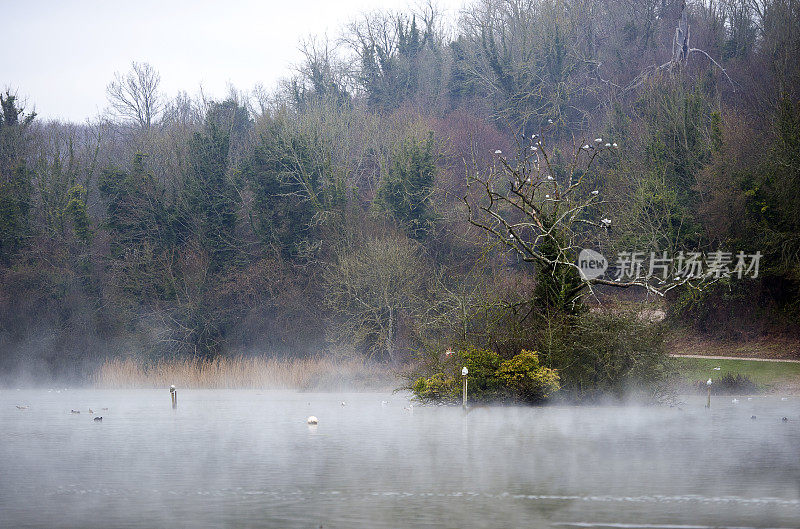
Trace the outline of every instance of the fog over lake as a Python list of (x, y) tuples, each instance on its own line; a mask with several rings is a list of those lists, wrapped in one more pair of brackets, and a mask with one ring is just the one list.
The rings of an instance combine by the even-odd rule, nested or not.
[[(680, 407), (603, 406), (492, 407), (463, 410), (459, 407), (410, 407), (405, 394), (179, 390), (178, 410), (171, 409), (168, 389), (124, 391), (53, 389), (0, 390), (0, 526), (8, 527), (558, 527), (800, 527), (800, 421), (797, 398), (763, 397), (715, 398), (709, 411), (703, 398), (693, 398)], [(305, 424), (310, 414), (320, 418), (318, 427)]]

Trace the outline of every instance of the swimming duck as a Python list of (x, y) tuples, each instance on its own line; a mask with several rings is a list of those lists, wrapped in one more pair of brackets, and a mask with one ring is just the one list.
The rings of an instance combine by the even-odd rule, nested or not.
[(72, 409), (71, 412), (73, 414), (80, 414), (80, 412), (81, 411), (77, 410)]
[(318, 418), (314, 416), (309, 416), (307, 419), (307, 424), (312, 425), (317, 425), (318, 423)]
[(103, 420), (103, 417), (101, 416), (97, 416), (99, 417), (94, 417), (94, 419), (93, 420), (98, 422)]

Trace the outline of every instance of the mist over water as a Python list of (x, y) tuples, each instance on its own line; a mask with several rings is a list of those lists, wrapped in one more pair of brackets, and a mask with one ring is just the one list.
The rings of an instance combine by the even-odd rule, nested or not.
[[(483, 527), (800, 527), (800, 421), (797, 398), (716, 398), (708, 411), (702, 399), (692, 399), (681, 407), (598, 406), (498, 407), (463, 410), (458, 407), (412, 407), (404, 395), (372, 393), (343, 394), (253, 391), (179, 390), (178, 410), (171, 410), (168, 390), (104, 391), (102, 390), (3, 390), (0, 395), (0, 526), (7, 527)], [(316, 428), (305, 423), (309, 414), (320, 418)]]

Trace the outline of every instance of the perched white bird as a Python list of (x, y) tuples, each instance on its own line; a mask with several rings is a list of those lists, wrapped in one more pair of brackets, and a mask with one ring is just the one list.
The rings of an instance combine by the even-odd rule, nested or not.
[(708, 386), (712, 385), (712, 380), (709, 378), (706, 383), (707, 387)]
[(596, 138), (594, 141), (597, 143), (601, 143), (603, 141), (602, 138)]
[(537, 151), (539, 149), (535, 146), (531, 146), (531, 150), (533, 151)]
[(611, 144), (609, 143), (605, 143), (605, 147), (607, 148), (611, 147)]
[(612, 221), (610, 220), (611, 219), (605, 218), (601, 220), (601, 222), (602, 224), (607, 227), (611, 225)]
[(599, 191), (598, 190), (594, 190), (590, 193), (593, 195), (598, 195), (599, 193)]
[(548, 123), (551, 124), (553, 124), (554, 123), (552, 119), (548, 119)]
[(495, 154), (502, 154), (502, 151), (501, 150), (497, 150), (496, 149)]
[(590, 145), (587, 144), (583, 146), (584, 151), (585, 150), (589, 150), (591, 148)]
[(717, 371), (721, 370), (721, 367), (715, 367), (712, 369)]
[(618, 148), (618, 145), (615, 141), (613, 144), (612, 142), (612, 147), (614, 148)]
[(552, 181), (553, 179), (554, 178), (550, 175), (548, 175), (547, 178), (547, 180)]
[(317, 425), (318, 423), (319, 422), (317, 417), (313, 416), (309, 416), (307, 419), (307, 424), (312, 425)]

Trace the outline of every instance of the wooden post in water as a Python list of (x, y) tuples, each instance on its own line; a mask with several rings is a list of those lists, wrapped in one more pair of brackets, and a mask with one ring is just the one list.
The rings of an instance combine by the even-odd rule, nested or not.
[(711, 390), (712, 380), (709, 378), (706, 384), (707, 384), (707, 401), (706, 408), (710, 408), (711, 400)]
[(467, 378), (468, 370), (466, 366), (462, 367), (463, 389), (463, 394), (462, 405), (466, 410), (467, 404)]
[(175, 409), (177, 408), (177, 393), (176, 389), (174, 385), (171, 385), (170, 388), (171, 398), (172, 404), (172, 408)]

